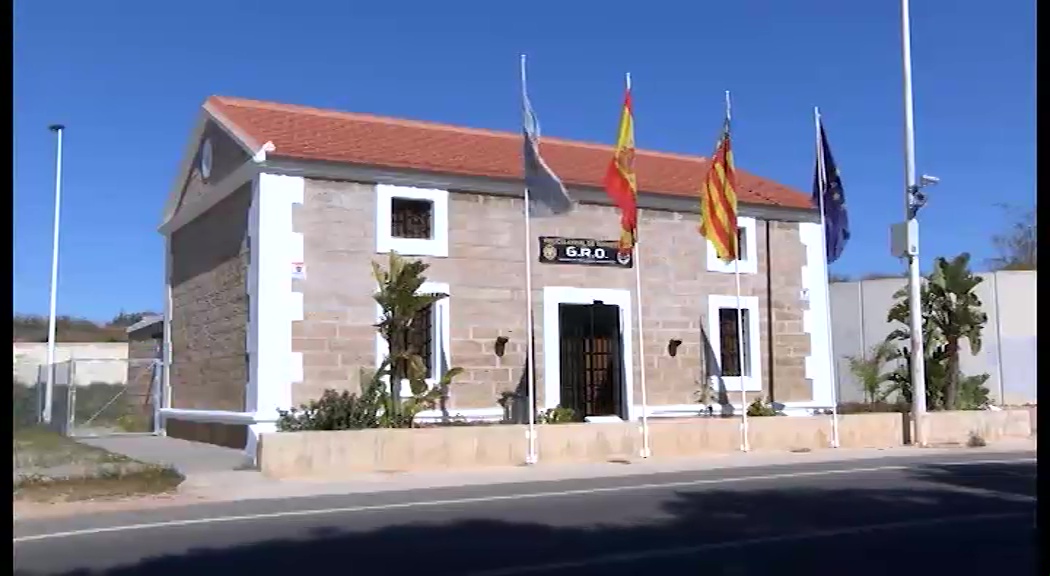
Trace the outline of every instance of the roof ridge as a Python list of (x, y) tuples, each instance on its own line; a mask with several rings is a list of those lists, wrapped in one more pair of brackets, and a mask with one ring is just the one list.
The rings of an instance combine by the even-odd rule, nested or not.
[[(324, 117), (378, 122), (383, 124), (467, 134), (517, 139), (521, 136), (512, 132), (461, 126), (430, 121), (407, 119), (364, 113), (328, 109), (302, 105), (218, 95), (212, 95), (207, 99), (226, 106), (245, 107), (312, 115)], [(540, 141), (544, 144), (551, 144), (581, 147), (610, 152), (614, 149), (613, 145), (554, 137), (545, 137)], [(708, 157), (646, 149), (636, 149), (636, 154), (695, 162), (706, 162)]]

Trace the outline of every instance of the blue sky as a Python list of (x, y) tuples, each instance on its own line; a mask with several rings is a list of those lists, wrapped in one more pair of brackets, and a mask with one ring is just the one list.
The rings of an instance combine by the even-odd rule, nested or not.
[[(711, 152), (722, 114), (724, 89), (733, 91), (734, 148), (739, 167), (808, 191), (813, 174), (813, 105), (820, 105), (845, 185), (854, 237), (832, 272), (850, 274), (899, 270), (900, 264), (889, 255), (889, 225), (903, 217), (902, 113), (899, 8), (896, 1), (785, 0), (580, 2), (538, 0), (525, 4), (487, 0), (373, 2), (252, 0), (158, 2), (37, 0), (15, 3), (14, 176), (14, 306), (18, 312), (47, 313), (55, 152), (49, 123), (66, 123), (58, 312), (106, 320), (121, 310), (161, 309), (164, 244), (155, 229), (200, 104), (210, 94), (224, 94), (504, 130), (519, 130), (518, 53), (528, 53), (530, 93), (546, 135), (612, 143), (626, 70), (633, 74), (638, 147), (705, 155)], [(970, 250), (979, 262), (990, 255), (990, 236), (1007, 222), (997, 202), (1029, 207), (1035, 202), (1035, 2), (955, 0), (912, 3), (918, 168), (942, 179), (922, 214), (924, 260)]]

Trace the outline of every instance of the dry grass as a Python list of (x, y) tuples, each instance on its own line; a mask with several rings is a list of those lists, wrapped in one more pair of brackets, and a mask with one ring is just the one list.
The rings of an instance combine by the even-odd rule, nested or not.
[(32, 427), (13, 431), (13, 441), (14, 465), (15, 470), (39, 469), (75, 465), (131, 463), (132, 459), (81, 443), (44, 428)]
[(175, 470), (164, 467), (148, 465), (142, 468), (126, 471), (107, 471), (95, 476), (83, 476), (60, 478), (54, 478), (38, 476), (21, 478), (14, 486), (14, 499), (38, 502), (63, 502), (104, 499), (116, 499), (137, 496), (169, 493), (174, 491), (185, 478)]
[(82, 444), (46, 429), (30, 428), (15, 431), (13, 444), (15, 473), (13, 499), (40, 502), (49, 502), (106, 499), (165, 493), (175, 490), (185, 477), (172, 468), (143, 463), (102, 449)]

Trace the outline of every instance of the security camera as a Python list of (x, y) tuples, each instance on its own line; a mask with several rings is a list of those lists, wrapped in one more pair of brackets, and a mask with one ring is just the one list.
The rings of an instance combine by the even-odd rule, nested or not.
[(922, 185), (937, 185), (940, 181), (939, 177), (923, 174), (920, 179)]

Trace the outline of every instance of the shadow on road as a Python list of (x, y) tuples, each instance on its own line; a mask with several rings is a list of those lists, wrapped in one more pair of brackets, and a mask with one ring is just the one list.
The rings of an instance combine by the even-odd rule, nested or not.
[[(1035, 463), (956, 467), (927, 466), (888, 481), (874, 480), (794, 483), (775, 488), (722, 484), (719, 489), (685, 488), (672, 492), (630, 491), (607, 495), (515, 501), (355, 514), (352, 519), (331, 517), (295, 518), (266, 521), (267, 534), (282, 534), (287, 538), (237, 544), (255, 536), (258, 525), (225, 524), (193, 527), (195, 532), (208, 531), (209, 546), (106, 570), (66, 572), (66, 576), (115, 575), (273, 574), (322, 571), (341, 574), (432, 575), (497, 574), (491, 571), (516, 566), (568, 562), (563, 568), (503, 574), (644, 574), (764, 575), (797, 571), (810, 575), (961, 574), (1033, 574), (1037, 550), (1034, 525)], [(127, 546), (146, 550), (160, 539), (126, 534)], [(988, 515), (986, 520), (920, 524), (927, 519)], [(627, 554), (612, 563), (578, 566), (575, 561)], [(840, 534), (852, 527), (896, 523), (895, 528)], [(169, 541), (186, 536), (179, 528), (164, 532)], [(750, 546), (732, 546), (724, 543), (767, 538)], [(789, 539), (823, 531), (825, 537)], [(664, 553), (630, 555), (657, 549)], [(991, 516), (1015, 514), (1005, 521)]]
[(959, 488), (989, 491), (1003, 495), (1026, 496), (1035, 496), (1036, 489), (1035, 462), (1028, 464), (1000, 463), (965, 466), (963, 471), (958, 466), (938, 465), (930, 465), (915, 469), (913, 473), (916, 478), (940, 483)]

